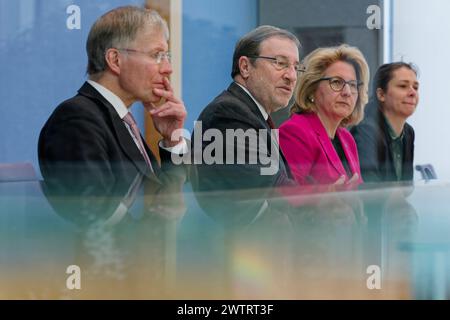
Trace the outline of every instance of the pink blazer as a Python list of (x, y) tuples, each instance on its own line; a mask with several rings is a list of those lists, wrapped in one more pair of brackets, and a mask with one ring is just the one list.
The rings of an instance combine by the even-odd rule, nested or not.
[[(308, 113), (306, 114), (293, 114), (291, 118), (281, 125), (279, 132), (280, 146), (290, 167), (292, 173), (298, 183), (303, 185), (318, 184), (318, 185), (331, 184), (344, 175), (347, 181), (352, 177), (348, 177), (340, 159), (327, 133), (318, 116), (314, 113)], [(347, 159), (348, 164), (352, 174), (357, 173), (361, 177), (360, 166), (356, 144), (352, 136), (347, 129), (339, 127), (336, 134), (340, 141)], [(360, 178), (356, 184), (362, 183), (362, 179)]]

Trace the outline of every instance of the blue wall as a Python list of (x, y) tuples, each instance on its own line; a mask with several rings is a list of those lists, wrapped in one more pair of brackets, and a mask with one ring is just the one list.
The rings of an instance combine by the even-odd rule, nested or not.
[[(54, 108), (62, 101), (73, 96), (86, 79), (85, 73), (87, 60), (85, 50), (87, 35), (92, 24), (100, 15), (115, 7), (125, 4), (142, 4), (141, 0), (132, 1), (116, 0), (101, 1), (79, 0), (40, 1), (36, 0), (0, 0), (0, 56), (1, 66), (0, 107), (2, 118), (0, 129), (0, 162), (32, 162), (38, 173), (37, 143), (40, 130)], [(81, 16), (81, 29), (68, 30), (66, 22), (70, 15), (65, 11), (70, 4), (79, 5)]]
[(232, 79), (230, 75), (232, 62), (232, 56), (235, 44), (240, 37), (257, 26), (258, 0), (229, 0), (225, 1), (215, 0), (183, 0), (183, 97), (188, 113), (186, 127), (191, 130), (194, 122), (203, 108), (218, 94), (227, 88)]
[[(87, 35), (92, 24), (100, 15), (117, 6), (128, 4), (141, 5), (144, 0), (109, 0), (105, 1), (75, 0), (42, 1), (36, 0), (0, 0), (0, 59), (1, 63), (0, 82), (0, 106), (2, 121), (0, 128), (0, 162), (32, 162), (38, 172), (37, 143), (40, 130), (54, 108), (62, 101), (73, 96), (85, 80), (86, 59), (85, 46)], [(183, 0), (183, 96), (189, 115), (186, 125), (189, 130), (202, 108), (230, 82), (231, 57), (235, 41), (245, 33), (256, 26), (257, 8), (257, 0), (233, 0), (229, 1), (209, 0)], [(65, 24), (69, 16), (66, 12), (67, 7), (72, 4), (79, 5), (81, 12), (81, 29), (69, 30)], [(142, 110), (138, 107), (133, 111), (142, 128)]]

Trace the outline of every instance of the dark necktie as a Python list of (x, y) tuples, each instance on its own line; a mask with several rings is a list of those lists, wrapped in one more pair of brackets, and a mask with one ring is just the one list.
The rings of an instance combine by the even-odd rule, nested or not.
[(267, 121), (268, 124), (271, 129), (275, 129), (275, 126), (271, 117), (269, 116), (271, 115), (269, 115), (266, 121)]

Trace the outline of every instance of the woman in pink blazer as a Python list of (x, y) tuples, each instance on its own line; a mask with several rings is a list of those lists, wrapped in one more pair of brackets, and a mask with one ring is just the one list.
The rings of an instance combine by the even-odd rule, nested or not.
[(336, 185), (355, 186), (362, 182), (356, 143), (346, 127), (361, 122), (364, 112), (364, 107), (368, 101), (367, 92), (369, 77), (369, 71), (365, 58), (358, 48), (342, 45), (337, 47), (321, 48), (315, 50), (305, 58), (305, 71), (300, 78), (295, 95), (295, 103), (291, 109), (291, 117), (279, 129), (280, 146), (285, 156), (293, 175), (300, 185)]

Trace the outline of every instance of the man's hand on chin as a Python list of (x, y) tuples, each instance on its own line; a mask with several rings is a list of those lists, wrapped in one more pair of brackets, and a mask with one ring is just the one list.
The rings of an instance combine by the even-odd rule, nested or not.
[(163, 137), (163, 146), (168, 148), (173, 147), (178, 144), (184, 139), (180, 136), (174, 141), (172, 141), (172, 136), (175, 131), (184, 127), (184, 123), (187, 113), (183, 102), (174, 96), (172, 88), (168, 79), (164, 78), (165, 89), (154, 88), (153, 91), (154, 95), (161, 97), (162, 104), (158, 106), (151, 102), (143, 102), (145, 108), (150, 114), (153, 120), (154, 125), (156, 129)]

